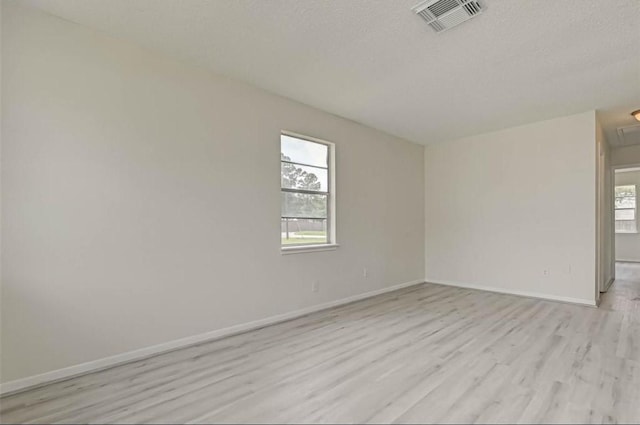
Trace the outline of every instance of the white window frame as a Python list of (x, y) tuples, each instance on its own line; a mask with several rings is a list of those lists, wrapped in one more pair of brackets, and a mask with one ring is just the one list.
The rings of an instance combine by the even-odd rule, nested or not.
[[(631, 231), (625, 231), (617, 230), (614, 224), (614, 230), (616, 234), (637, 234), (638, 232), (638, 189), (637, 185), (633, 184), (616, 184), (614, 187), (614, 223), (618, 221), (633, 221), (635, 225), (635, 230)], [(616, 194), (615, 188), (623, 186), (633, 186), (635, 194), (635, 204), (634, 208), (616, 208), (615, 205), (615, 192)], [(615, 212), (618, 210), (630, 210), (632, 209), (635, 211), (633, 220), (615, 220)]]
[[(325, 145), (328, 147), (328, 163), (327, 174), (328, 178), (327, 203), (327, 243), (321, 244), (304, 244), (282, 245), (282, 235), (280, 241), (282, 254), (291, 254), (334, 250), (339, 246), (336, 239), (336, 193), (335, 158), (335, 144), (331, 142), (313, 137), (304, 135), (286, 130), (282, 130), (279, 136), (287, 136), (314, 143)], [(281, 152), (281, 137), (279, 138), (279, 149)], [(283, 192), (281, 183), (281, 193)], [(281, 215), (281, 223), (282, 221), (282, 213)], [(303, 193), (306, 191), (299, 191)]]

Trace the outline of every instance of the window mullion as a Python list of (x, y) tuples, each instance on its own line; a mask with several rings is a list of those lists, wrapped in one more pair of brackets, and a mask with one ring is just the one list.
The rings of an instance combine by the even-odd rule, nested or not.
[(285, 188), (281, 188), (282, 193), (283, 192), (292, 193), (296, 193), (314, 195), (329, 195), (329, 192), (323, 191), (318, 191), (302, 189)]

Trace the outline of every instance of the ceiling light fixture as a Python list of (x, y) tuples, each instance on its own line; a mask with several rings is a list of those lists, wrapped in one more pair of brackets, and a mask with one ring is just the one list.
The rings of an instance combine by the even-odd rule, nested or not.
[(638, 121), (640, 121), (640, 108), (639, 110), (634, 111), (630, 114)]

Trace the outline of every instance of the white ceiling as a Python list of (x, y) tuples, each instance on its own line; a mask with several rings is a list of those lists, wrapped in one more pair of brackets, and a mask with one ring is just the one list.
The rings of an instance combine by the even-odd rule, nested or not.
[(426, 144), (598, 108), (611, 143), (615, 142), (615, 126), (633, 124), (629, 111), (640, 108), (640, 0), (484, 0), (485, 13), (447, 32), (436, 34), (410, 10), (419, 0), (25, 0), (29, 4), (69, 20), (202, 65), (220, 73), (418, 143)]

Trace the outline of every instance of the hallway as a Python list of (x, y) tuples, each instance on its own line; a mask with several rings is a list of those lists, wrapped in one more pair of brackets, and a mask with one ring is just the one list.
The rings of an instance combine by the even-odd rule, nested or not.
[(607, 293), (602, 294), (600, 308), (609, 310), (622, 312), (627, 320), (635, 318), (637, 322), (640, 317), (640, 263), (624, 262), (616, 262), (616, 279), (609, 289)]

